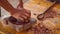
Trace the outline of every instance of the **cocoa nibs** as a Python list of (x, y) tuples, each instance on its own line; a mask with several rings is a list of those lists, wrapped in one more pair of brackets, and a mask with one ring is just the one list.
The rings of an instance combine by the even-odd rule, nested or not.
[(29, 30), (32, 31), (33, 31), (34, 34), (51, 34), (52, 32), (52, 30), (50, 30), (43, 25), (42, 25), (42, 29), (40, 25), (42, 24), (37, 24), (36, 26), (31, 28), (31, 30), (30, 28), (27, 32), (29, 32)]

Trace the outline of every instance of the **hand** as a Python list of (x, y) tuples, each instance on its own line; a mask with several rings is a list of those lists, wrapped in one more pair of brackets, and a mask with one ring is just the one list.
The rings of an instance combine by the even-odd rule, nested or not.
[(28, 23), (29, 18), (30, 20), (31, 15), (30, 11), (22, 8), (21, 10), (17, 9), (16, 9), (13, 11), (12, 11), (11, 15), (15, 18), (23, 21), (27, 21)]

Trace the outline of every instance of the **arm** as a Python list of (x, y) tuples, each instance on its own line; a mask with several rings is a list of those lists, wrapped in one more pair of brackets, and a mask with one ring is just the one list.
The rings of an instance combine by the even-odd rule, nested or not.
[[(22, 7), (22, 10), (17, 9), (13, 7), (12, 6), (7, 0), (0, 0), (0, 6), (1, 6), (9, 12), (12, 14), (10, 15), (17, 19), (19, 19), (23, 21), (27, 20), (26, 21), (31, 18), (29, 17), (31, 16), (30, 13), (31, 15), (30, 11), (23, 8)], [(20, 8), (22, 6), (23, 7), (23, 4), (21, 2), (23, 0), (20, 0), (20, 5), (19, 4)]]
[(12, 7), (12, 5), (6, 0), (0, 0), (0, 6), (2, 7), (9, 12), (12, 13), (14, 12), (14, 7)]
[(19, 3), (17, 7), (18, 9), (18, 7), (23, 8), (23, 1), (21, 0), (19, 0)]

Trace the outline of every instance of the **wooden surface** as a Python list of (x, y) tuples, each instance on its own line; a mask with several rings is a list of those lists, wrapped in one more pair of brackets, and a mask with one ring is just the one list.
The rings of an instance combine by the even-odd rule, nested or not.
[[(55, 3), (55, 2), (44, 1), (40, 0), (34, 0), (36, 1), (32, 0), (29, 0), (28, 2), (24, 4), (24, 8), (29, 9), (27, 10), (31, 10), (31, 17), (36, 19), (38, 18), (36, 18), (37, 16), (38, 15), (43, 13)], [(36, 15), (34, 15), (35, 13)]]
[[(38, 15), (38, 13), (43, 13), (45, 11), (44, 6), (45, 8), (49, 8), (52, 4), (51, 2), (45, 2), (45, 3), (44, 2), (40, 1), (41, 2), (41, 4), (39, 4), (38, 6), (42, 6), (43, 7), (43, 10), (40, 9), (40, 7), (37, 9), (32, 6), (35, 6), (36, 7), (35, 4), (39, 2), (38, 0), (32, 1), (30, 3), (24, 5), (26, 9), (31, 10), (32, 13), (32, 17), (37, 19), (36, 16)], [(11, 29), (10, 27), (6, 27), (5, 28), (2, 25), (0, 21), (0, 30), (7, 33), (11, 33), (11, 34), (27, 34), (27, 31), (17, 32), (14, 29)], [(60, 11), (60, 4), (57, 4), (53, 7), (53, 9), (59, 12)], [(54, 34), (60, 34), (60, 30), (57, 30), (54, 32)], [(37, 15), (35, 16), (35, 15), (33, 15), (34, 14), (34, 12), (37, 13)], [(32, 32), (30, 32), (28, 34), (34, 34)], [(47, 3), (48, 5), (46, 5)], [(36, 11), (34, 11), (35, 9)], [(34, 9), (32, 10), (32, 9)], [(28, 4), (29, 4), (29, 5)], [(34, 11), (34, 12), (33, 12)], [(60, 26), (60, 25), (59, 26)]]
[(18, 32), (17, 32), (13, 29), (9, 28), (11, 27), (6, 27), (4, 28), (1, 23), (0, 21), (0, 30), (6, 33), (17, 34), (26, 34), (26, 31)]

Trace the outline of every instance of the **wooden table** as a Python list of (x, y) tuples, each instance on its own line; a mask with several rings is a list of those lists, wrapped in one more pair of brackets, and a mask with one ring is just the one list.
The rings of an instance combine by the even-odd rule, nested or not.
[[(38, 12), (40, 14), (40, 13), (43, 13), (44, 11), (51, 6), (52, 4), (51, 2), (46, 2), (44, 3), (44, 1), (40, 1), (41, 3), (40, 5), (38, 2), (39, 2), (39, 0), (32, 1), (29, 3), (28, 1), (26, 4), (24, 4), (25, 8), (29, 10), (31, 10), (32, 13), (32, 16), (33, 18), (38, 19), (36, 17), (38, 15)], [(11, 34), (27, 34), (27, 31), (17, 32), (15, 30), (10, 28), (10, 27), (6, 27), (5, 28), (2, 25), (0, 21), (0, 30), (7, 33), (11, 33)], [(54, 10), (56, 10), (56, 11), (60, 11), (60, 4), (57, 4), (53, 7)], [(41, 10), (41, 7), (40, 7), (36, 9), (36, 6), (38, 7), (38, 6), (42, 6), (44, 8), (45, 7), (45, 10), (43, 9), (43, 10)], [(54, 32), (54, 34), (60, 34), (60, 31), (56, 31), (56, 32)], [(35, 16), (35, 15), (33, 15), (33, 13), (35, 12), (37, 15)], [(32, 32), (29, 32), (28, 34), (32, 34)], [(38, 6), (36, 4), (38, 3), (39, 4)], [(35, 8), (33, 6), (36, 5)], [(46, 4), (48, 4), (47, 6)], [(36, 10), (36, 11), (33, 11)], [(32, 10), (32, 9), (34, 9)], [(28, 4), (27, 4), (28, 3)], [(59, 25), (60, 26), (60, 25)], [(57, 33), (58, 32), (58, 33)]]

